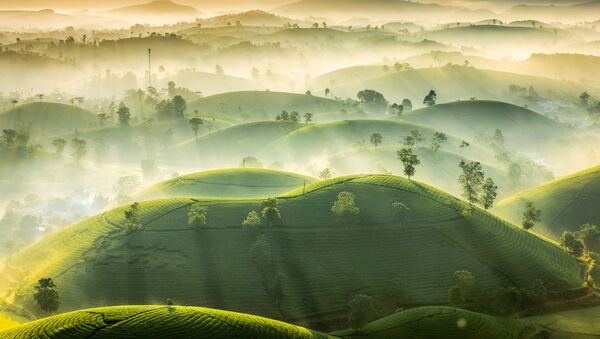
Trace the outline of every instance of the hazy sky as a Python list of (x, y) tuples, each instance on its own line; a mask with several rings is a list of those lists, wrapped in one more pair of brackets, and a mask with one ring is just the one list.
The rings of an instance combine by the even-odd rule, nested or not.
[[(0, 9), (41, 9), (45, 8), (62, 9), (107, 9), (151, 2), (151, 0), (0, 0)], [(294, 2), (294, 0), (221, 0), (217, 1), (211, 0), (173, 0), (177, 3), (194, 6), (200, 10), (204, 8), (210, 9), (239, 8), (268, 8), (287, 3)]]
[[(99, 9), (106, 9), (150, 2), (152, 0), (0, 0), (0, 9), (37, 9), (50, 8), (62, 10)], [(193, 6), (199, 9), (240, 9), (257, 8), (268, 9), (283, 4), (298, 1), (296, 0), (189, 0), (175, 0), (175, 2)], [(582, 0), (437, 0), (423, 0), (420, 2), (434, 2), (442, 4), (463, 5), (489, 5), (502, 7), (511, 6), (522, 3), (537, 4), (550, 3), (561, 4), (565, 4), (577, 2), (585, 2)]]

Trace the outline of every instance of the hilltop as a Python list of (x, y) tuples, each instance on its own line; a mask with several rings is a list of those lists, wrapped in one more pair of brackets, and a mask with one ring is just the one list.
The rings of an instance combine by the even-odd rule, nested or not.
[(189, 104), (189, 110), (197, 109), (202, 112), (212, 112), (225, 114), (240, 117), (245, 117), (251, 120), (274, 120), (276, 115), (280, 114), (284, 110), (289, 112), (293, 111), (297, 111), (301, 113), (310, 112), (314, 113), (327, 112), (333, 110), (338, 110), (343, 107), (343, 103), (330, 99), (310, 95), (282, 92), (260, 91), (243, 91), (239, 92), (233, 92), (215, 95), (197, 100)]
[[(445, 305), (455, 270), (468, 269), (477, 277), (477, 293), (485, 293), (498, 287), (511, 286), (527, 288), (535, 278), (543, 281), (549, 293), (560, 295), (583, 286), (583, 266), (557, 246), (476, 208), (467, 218), (462, 214), (467, 204), (429, 186), (397, 177), (380, 175), (357, 175), (314, 183), (287, 193), (277, 199), (282, 218), (270, 228), (262, 228), (258, 238), (241, 226), (249, 211), (261, 209), (262, 200), (168, 199), (141, 202), (135, 218), (143, 227), (131, 232), (125, 226), (124, 211), (128, 206), (115, 209), (60, 230), (15, 254), (8, 260), (1, 276), (0, 291), (16, 287), (17, 304), (32, 305), (30, 287), (41, 277), (53, 277), (61, 293), (61, 310), (66, 311), (101, 305), (144, 304), (171, 298), (179, 303), (239, 311), (306, 324), (312, 328), (331, 328), (345, 322), (348, 302), (357, 292), (371, 294), (384, 314), (404, 305)], [(353, 193), (361, 215), (353, 222), (337, 222), (330, 209), (338, 194), (345, 191)], [(207, 208), (207, 224), (203, 226), (188, 225), (189, 207), (196, 202)], [(391, 204), (397, 201), (404, 203), (409, 209), (401, 221), (392, 213)]]
[(480, 99), (506, 101), (515, 103), (523, 100), (509, 93), (509, 85), (513, 84), (527, 88), (531, 85), (541, 97), (560, 98), (571, 101), (589, 88), (572, 82), (533, 76), (453, 65), (441, 67), (416, 69), (397, 72), (391, 70), (385, 75), (373, 78), (365, 71), (366, 77), (356, 74), (351, 68), (336, 71), (335, 75), (325, 74), (313, 79), (310, 86), (311, 90), (316, 91), (329, 87), (333, 96), (356, 98), (357, 92), (367, 88), (381, 92), (390, 101), (399, 103), (405, 98), (411, 99), (414, 107), (418, 107), (427, 93), (432, 89), (436, 90), (439, 103), (462, 99), (466, 100), (473, 97)]
[(274, 170), (250, 168), (237, 168), (235, 169), (223, 169), (200, 172), (181, 176), (158, 183), (136, 194), (133, 198), (137, 200), (144, 200), (177, 197), (200, 197), (241, 198), (264, 198), (279, 195), (300, 186), (314, 182), (316, 179), (306, 176), (288, 172)]
[(179, 4), (168, 0), (156, 0), (144, 4), (138, 5), (127, 6), (113, 9), (107, 12), (109, 15), (124, 16), (176, 16), (184, 18), (192, 18), (200, 15), (201, 13), (196, 8)]
[(104, 338), (147, 338), (151, 337), (208, 338), (237, 338), (246, 337), (265, 338), (324, 339), (333, 337), (300, 327), (260, 317), (244, 314), (197, 307), (165, 306), (118, 306), (84, 310), (59, 315), (35, 321), (19, 326), (0, 331), (0, 338), (31, 337), (43, 336), (50, 339), (55, 338), (81, 338), (85, 337)]
[(0, 113), (0, 127), (5, 128), (33, 130), (48, 135), (71, 133), (78, 129), (84, 129), (97, 122), (97, 116), (92, 112), (77, 106), (57, 103), (45, 102), (35, 102), (24, 104)]
[(368, 324), (363, 328), (357, 331), (351, 330), (336, 332), (334, 334), (351, 339), (357, 338), (372, 339), (401, 338), (473, 338), (506, 339), (542, 338), (548, 333), (540, 326), (521, 320), (506, 318), (501, 318), (455, 308), (445, 307), (422, 307), (398, 312)]
[(480, 100), (470, 100), (441, 104), (416, 110), (400, 117), (404, 121), (431, 127), (469, 140), (477, 140), (478, 135), (490, 137), (494, 134), (495, 129), (502, 131), (507, 146), (514, 149), (525, 150), (533, 150), (552, 147), (556, 143), (560, 143), (574, 135), (569, 127), (523, 107), (518, 106), (503, 102)]
[(536, 207), (542, 209), (542, 222), (536, 226), (536, 231), (556, 239), (560, 238), (563, 231), (568, 230), (575, 231), (582, 225), (588, 223), (600, 225), (600, 212), (597, 203), (600, 198), (600, 167), (595, 167), (563, 177), (514, 195), (500, 201), (494, 211), (512, 221), (517, 222), (521, 221), (523, 209), (526, 201), (532, 201)]

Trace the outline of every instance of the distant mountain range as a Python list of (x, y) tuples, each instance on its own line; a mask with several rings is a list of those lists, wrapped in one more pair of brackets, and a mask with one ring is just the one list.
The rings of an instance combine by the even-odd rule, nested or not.
[(123, 16), (128, 18), (149, 17), (178, 17), (182, 19), (188, 18), (187, 19), (196, 17), (202, 14), (200, 11), (193, 7), (179, 4), (168, 0), (157, 0), (148, 3), (117, 8), (106, 12), (108, 14), (112, 16)]
[(464, 7), (443, 5), (430, 3), (423, 3), (401, 0), (303, 0), (293, 3), (277, 7), (273, 11), (281, 14), (301, 16), (313, 16), (338, 18), (342, 17), (349, 18), (358, 16), (381, 19), (406, 20), (424, 20), (434, 18), (438, 18), (438, 20), (458, 21), (469, 20), (480, 20), (494, 16), (494, 12), (483, 9), (469, 9)]

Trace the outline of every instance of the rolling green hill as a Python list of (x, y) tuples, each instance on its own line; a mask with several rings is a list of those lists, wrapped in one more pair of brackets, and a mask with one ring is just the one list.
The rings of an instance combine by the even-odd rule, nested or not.
[(483, 99), (518, 102), (518, 98), (508, 94), (508, 85), (513, 84), (527, 88), (532, 85), (542, 97), (567, 99), (571, 101), (589, 88), (572, 82), (539, 77), (460, 66), (446, 66), (435, 68), (426, 68), (395, 72), (391, 71), (389, 74), (374, 78), (365, 71), (365, 78), (351, 68), (339, 71), (333, 74), (325, 74), (313, 79), (310, 85), (310, 89), (317, 93), (328, 86), (334, 96), (355, 98), (358, 91), (368, 88), (381, 92), (389, 101), (400, 103), (405, 97), (412, 101), (415, 108), (419, 107), (427, 93), (432, 89), (436, 90), (439, 103), (474, 97)]
[[(387, 171), (399, 176), (403, 176), (403, 165), (397, 158), (397, 152), (401, 146), (387, 146), (375, 148), (370, 147), (342, 152), (329, 157), (329, 164), (336, 175), (347, 175), (355, 173), (383, 173)], [(461, 190), (457, 179), (461, 171), (458, 165), (462, 160), (467, 161), (471, 160), (458, 153), (442, 151), (434, 152), (428, 147), (421, 146), (413, 148), (421, 161), (416, 171), (415, 179), (455, 195), (460, 195)], [(515, 191), (516, 187), (508, 180), (506, 171), (484, 163), (483, 171), (494, 180), (499, 187), (499, 196), (505, 196)]]
[(507, 146), (522, 151), (544, 149), (555, 147), (564, 143), (574, 135), (568, 126), (564, 125), (525, 108), (502, 102), (490, 101), (459, 101), (450, 103), (437, 105), (417, 110), (402, 116), (401, 119), (413, 123), (423, 125), (470, 140), (476, 140), (478, 134), (483, 133), (486, 138), (490, 139), (496, 129), (501, 129)]
[(77, 129), (83, 129), (98, 121), (95, 114), (89, 111), (76, 106), (57, 103), (43, 102), (35, 102), (18, 106), (14, 108), (0, 113), (0, 128), (25, 129), (32, 130), (44, 133), (46, 135), (52, 135), (72, 132)]
[[(454, 271), (467, 268), (477, 276), (477, 293), (483, 293), (500, 286), (528, 287), (534, 279), (541, 279), (550, 293), (560, 293), (583, 287), (582, 265), (557, 246), (478, 209), (467, 217), (463, 216), (465, 203), (423, 184), (397, 177), (380, 175), (358, 175), (319, 182), (287, 193), (278, 199), (282, 219), (269, 228), (262, 228), (263, 237), (257, 238), (241, 226), (249, 211), (260, 210), (262, 200), (168, 199), (141, 202), (136, 217), (143, 228), (130, 232), (125, 224), (124, 207), (109, 211), (53, 233), (11, 257), (0, 275), (0, 292), (15, 287), (16, 302), (32, 308), (31, 287), (40, 277), (53, 277), (60, 291), (62, 311), (105, 305), (160, 303), (170, 297), (179, 304), (198, 305), (249, 313), (305, 324), (312, 329), (328, 329), (346, 322), (349, 300), (357, 293), (371, 294), (384, 314), (391, 312), (400, 305), (446, 305)], [(339, 222), (329, 210), (339, 193), (344, 191), (354, 193), (361, 215), (353, 222)], [(207, 226), (188, 225), (188, 211), (195, 202), (207, 207)], [(399, 200), (410, 208), (402, 221), (392, 214), (391, 205)]]
[(166, 306), (120, 306), (85, 310), (68, 313), (46, 318), (8, 329), (0, 330), (0, 338), (25, 338), (42, 337), (50, 339), (57, 338), (193, 338), (283, 338), (306, 339), (331, 338), (333, 337), (300, 327), (273, 320), (245, 314), (196, 307)]
[[(369, 140), (372, 133), (380, 133), (383, 139), (381, 146), (395, 146), (399, 149), (403, 147), (400, 143), (403, 138), (409, 135), (411, 130), (419, 130), (424, 140), (419, 145), (428, 147), (436, 130), (414, 124), (389, 120), (341, 120), (332, 122), (313, 125), (300, 128), (274, 141), (260, 150), (257, 154), (259, 158), (270, 158), (285, 164), (294, 162), (300, 164), (305, 164), (315, 158), (326, 157), (348, 150), (372, 147)], [(489, 152), (475, 144), (463, 151), (463, 155), (485, 162), (493, 163), (495, 160)], [(443, 149), (458, 153), (461, 140), (449, 135)]]
[(244, 157), (254, 155), (256, 152), (269, 143), (287, 134), (292, 131), (297, 127), (282, 122), (272, 121), (265, 121), (261, 122), (242, 124), (227, 128), (188, 141), (178, 145), (178, 154), (182, 160), (201, 162), (204, 167), (236, 167), (240, 166)]
[(570, 310), (526, 318), (526, 320), (536, 323), (550, 330), (563, 334), (562, 338), (567, 338), (588, 339), (600, 337), (600, 324), (599, 322), (591, 320), (600, 317), (600, 307), (596, 306), (574, 310)]
[(255, 198), (276, 196), (302, 185), (314, 182), (317, 179), (289, 172), (263, 169), (223, 169), (201, 172), (180, 176), (154, 185), (133, 196), (135, 200), (145, 200), (162, 198), (203, 196), (208, 197), (231, 198)]
[(400, 339), (409, 338), (413, 339), (420, 338), (471, 338), (506, 339), (545, 338), (545, 331), (540, 327), (528, 322), (507, 318), (501, 318), (450, 307), (422, 307), (399, 312), (375, 321), (356, 331), (345, 331), (337, 334), (346, 338), (358, 338), (379, 339), (396, 338)]
[(272, 120), (278, 114), (285, 110), (289, 112), (293, 111), (297, 111), (301, 113), (310, 112), (314, 113), (325, 112), (342, 108), (343, 104), (334, 100), (301, 94), (265, 91), (247, 91), (243, 92), (234, 92), (216, 95), (203, 98), (189, 104), (189, 110), (198, 109), (200, 112), (219, 113), (236, 116), (245, 116), (249, 119), (254, 120)]
[(523, 209), (526, 201), (529, 200), (542, 210), (542, 222), (536, 226), (536, 231), (557, 239), (558, 239), (564, 230), (576, 230), (585, 223), (600, 224), (600, 210), (597, 203), (600, 196), (600, 166), (563, 177), (523, 192), (514, 195), (499, 202), (495, 211), (500, 215), (515, 222), (521, 222)]

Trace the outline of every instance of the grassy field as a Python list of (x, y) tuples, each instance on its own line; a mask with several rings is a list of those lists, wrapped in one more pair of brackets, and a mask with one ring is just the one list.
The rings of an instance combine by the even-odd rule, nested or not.
[(357, 331), (351, 330), (342, 331), (333, 333), (345, 338), (365, 338), (372, 339), (401, 338), (422, 339), (437, 338), (464, 338), (476, 339), (480, 338), (497, 339), (506, 339), (545, 338), (543, 329), (535, 324), (508, 318), (500, 318), (487, 315), (449, 307), (422, 307), (399, 312), (375, 321)]
[(257, 338), (285, 338), (304, 339), (333, 338), (327, 335), (289, 324), (265, 318), (244, 314), (197, 307), (165, 306), (118, 306), (85, 310), (68, 313), (46, 318), (19, 326), (4, 330), (0, 329), (0, 338), (86, 338), (90, 337), (99, 338)]
[(564, 177), (563, 177), (509, 197), (499, 202), (495, 210), (497, 214), (515, 222), (521, 222), (523, 209), (526, 201), (531, 200), (536, 206), (542, 210), (542, 222), (536, 227), (536, 231), (556, 239), (558, 239), (564, 230), (577, 230), (584, 223), (600, 224), (600, 210), (597, 203), (600, 196), (600, 167), (595, 167)]
[(4, 317), (1, 313), (0, 315), (0, 331), (17, 325), (19, 324), (10, 318), (5, 316)]
[(315, 178), (288, 172), (264, 169), (249, 169), (237, 168), (235, 169), (223, 169), (201, 172), (180, 176), (154, 185), (134, 195), (134, 199), (139, 200), (179, 197), (197, 197), (242, 198), (255, 198), (276, 196), (297, 187), (314, 182)]
[[(453, 284), (453, 271), (466, 268), (477, 276), (477, 287), (482, 291), (509, 285), (525, 288), (535, 279), (543, 280), (550, 293), (583, 287), (582, 266), (555, 245), (477, 209), (466, 219), (462, 214), (467, 204), (426, 185), (396, 177), (379, 175), (361, 175), (318, 182), (285, 194), (278, 199), (282, 219), (264, 230), (270, 260), (255, 261), (256, 238), (241, 226), (249, 211), (260, 210), (261, 200), (169, 199), (141, 202), (138, 214), (139, 223), (144, 225), (142, 230), (129, 233), (125, 227), (124, 208), (112, 210), (56, 232), (12, 256), (0, 276), (0, 292), (15, 287), (17, 302), (33, 309), (31, 287), (40, 277), (52, 277), (61, 292), (61, 311), (109, 305), (130, 304), (160, 304), (170, 297), (178, 304), (197, 305), (248, 313), (284, 320), (316, 329), (340, 328), (346, 322), (348, 301), (357, 293), (371, 294), (382, 309), (390, 312), (402, 305), (442, 305), (447, 303), (448, 288)], [(338, 222), (329, 210), (341, 191), (354, 192), (361, 215), (356, 223)], [(187, 214), (192, 204), (198, 202), (207, 208), (207, 226), (189, 226)], [(265, 283), (271, 281), (260, 267), (263, 262), (269, 262), (283, 297), (277, 302)], [(392, 214), (391, 203), (401, 201), (410, 209), (402, 221)]]
[(275, 116), (285, 110), (289, 112), (293, 111), (297, 111), (301, 113), (310, 112), (315, 113), (326, 112), (339, 109), (343, 106), (341, 102), (335, 101), (330, 99), (302, 94), (280, 92), (262, 91), (245, 91), (241, 92), (233, 92), (216, 95), (203, 98), (189, 104), (189, 110), (192, 111), (196, 109), (201, 112), (214, 113), (219, 113), (239, 117), (243, 117), (249, 120), (274, 120)]
[(0, 113), (0, 127), (5, 128), (34, 130), (48, 136), (53, 135), (73, 132), (74, 130), (87, 128), (92, 124), (97, 123), (98, 119), (94, 113), (76, 106), (57, 103), (43, 102), (35, 102), (17, 106), (13, 109), (8, 110)]

